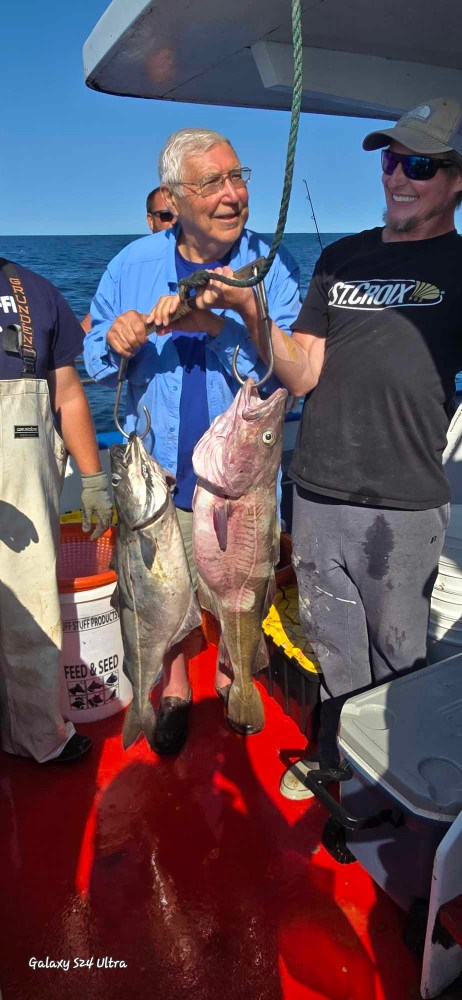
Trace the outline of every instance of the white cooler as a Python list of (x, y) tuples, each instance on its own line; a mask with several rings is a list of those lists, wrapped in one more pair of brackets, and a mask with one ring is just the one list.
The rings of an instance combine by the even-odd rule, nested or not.
[(338, 739), (340, 750), (352, 766), (353, 778), (340, 784), (341, 803), (340, 808), (324, 787), (317, 786), (315, 793), (346, 830), (346, 844), (356, 859), (397, 903), (407, 911), (416, 900), (429, 900), (435, 850), (462, 808), (462, 653), (348, 699), (342, 710)]
[(354, 777), (341, 785), (341, 802), (347, 812), (356, 816), (370, 816), (390, 808), (398, 810), (392, 820), (376, 827), (347, 831), (347, 843), (352, 853), (396, 902), (407, 910), (415, 899), (429, 899), (434, 856), (439, 843), (462, 808), (462, 653), (347, 700), (342, 712), (338, 741), (342, 752), (353, 768)]

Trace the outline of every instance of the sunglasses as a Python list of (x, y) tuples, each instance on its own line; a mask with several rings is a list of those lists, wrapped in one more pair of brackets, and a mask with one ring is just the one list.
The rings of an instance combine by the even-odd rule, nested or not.
[(396, 153), (389, 150), (382, 150), (381, 159), (383, 172), (388, 175), (392, 175), (398, 165), (401, 164), (404, 175), (409, 179), (417, 181), (432, 179), (440, 168), (449, 168), (455, 165), (453, 161), (433, 158), (429, 156), (413, 155)]
[(172, 221), (173, 215), (170, 211), (166, 210), (158, 210), (154, 211), (149, 211), (148, 214), (154, 217), (158, 217), (160, 221), (164, 222), (168, 221)]

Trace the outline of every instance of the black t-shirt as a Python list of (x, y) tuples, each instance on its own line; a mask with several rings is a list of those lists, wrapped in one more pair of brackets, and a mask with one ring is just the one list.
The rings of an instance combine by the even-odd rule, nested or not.
[(307, 297), (293, 328), (327, 338), (324, 363), (318, 385), (306, 398), (290, 473), (298, 484), (311, 491), (355, 503), (407, 509), (428, 509), (448, 502), (450, 489), (440, 462), (446, 441), (448, 404), (453, 395), (455, 374), (462, 369), (462, 238), (454, 231), (434, 239), (382, 243), (380, 228), (339, 240), (324, 250), (318, 262)]
[[(84, 334), (78, 320), (58, 290), (48, 280), (16, 263), (14, 265), (28, 304), (23, 305), (23, 297), (19, 291), (17, 297), (21, 308), (29, 308), (33, 324), (35, 347), (37, 353), (36, 378), (46, 379), (49, 371), (71, 364), (81, 352)], [(23, 367), (21, 359), (4, 351), (2, 333), (6, 327), (13, 324), (20, 325), (22, 320), (26, 321), (27, 314), (18, 313), (10, 282), (1, 268), (0, 271), (0, 380), (14, 379), (20, 377)]]

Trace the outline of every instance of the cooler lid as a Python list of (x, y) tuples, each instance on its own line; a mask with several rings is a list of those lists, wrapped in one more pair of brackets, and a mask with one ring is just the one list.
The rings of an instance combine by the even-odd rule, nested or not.
[(462, 653), (348, 699), (341, 713), (339, 744), (346, 757), (355, 762), (374, 780), (381, 780), (416, 812), (430, 814), (437, 818), (443, 815), (453, 817), (462, 810)]

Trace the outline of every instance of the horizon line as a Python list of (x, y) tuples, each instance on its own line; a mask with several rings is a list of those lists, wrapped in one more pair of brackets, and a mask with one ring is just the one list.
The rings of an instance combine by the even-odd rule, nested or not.
[[(100, 232), (94, 233), (17, 233), (3, 234), (2, 238), (6, 239), (11, 238), (19, 239), (20, 238), (36, 238), (59, 237), (81, 237), (104, 236), (137, 236), (142, 237), (151, 235), (155, 235), (144, 231), (140, 233), (127, 232), (115, 233)], [(284, 235), (310, 235), (317, 236), (316, 231), (302, 230), (292, 230), (284, 233)], [(352, 231), (342, 231), (320, 230), (318, 231), (325, 235), (348, 235)], [(275, 233), (268, 231), (258, 230), (258, 233), (265, 236), (271, 236)]]

